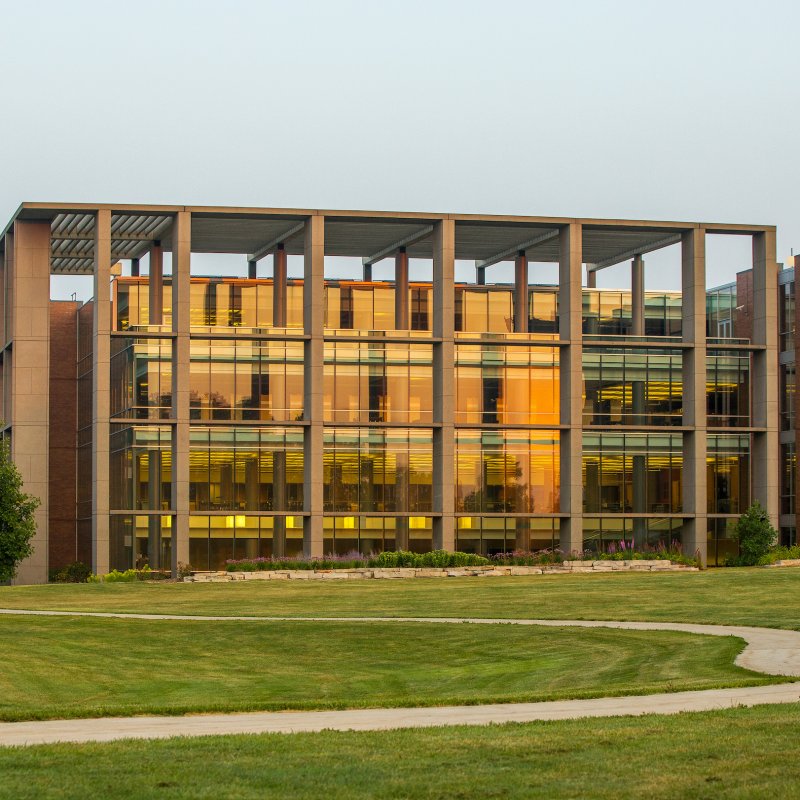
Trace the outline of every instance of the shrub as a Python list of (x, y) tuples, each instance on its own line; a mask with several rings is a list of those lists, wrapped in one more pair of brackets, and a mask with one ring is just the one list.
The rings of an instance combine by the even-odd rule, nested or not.
[(767, 555), (777, 539), (777, 532), (770, 522), (766, 512), (757, 500), (738, 520), (734, 533), (739, 542), (739, 556), (734, 563), (745, 566), (756, 565), (762, 557)]
[(485, 566), (491, 563), (488, 559), (476, 554), (439, 550), (421, 554), (404, 551), (387, 551), (367, 557), (355, 552), (339, 556), (329, 555), (322, 558), (262, 558), (226, 561), (226, 570), (230, 572), (239, 571), (254, 571), (284, 569), (298, 570), (333, 569), (349, 569), (369, 567), (380, 568), (440, 568), (468, 566)]
[(87, 582), (94, 583), (136, 582), (136, 581), (157, 580), (165, 580), (169, 578), (169, 574), (152, 570), (146, 565), (141, 569), (128, 569), (124, 571), (120, 571), (115, 569), (109, 573), (102, 575), (98, 575), (90, 574), (87, 578)]
[(0, 441), (0, 583), (8, 581), (15, 577), (19, 563), (33, 553), (31, 542), (36, 531), (36, 525), (34, 514), (40, 504), (40, 500), (22, 491), (22, 478), (10, 455), (7, 441)]
[(51, 581), (61, 583), (86, 583), (91, 573), (91, 568), (83, 562), (76, 561), (66, 566), (59, 570), (55, 570), (51, 575)]
[(788, 547), (782, 546), (774, 547), (766, 554), (759, 558), (757, 564), (762, 566), (775, 563), (782, 560), (800, 559), (800, 544), (792, 547)]

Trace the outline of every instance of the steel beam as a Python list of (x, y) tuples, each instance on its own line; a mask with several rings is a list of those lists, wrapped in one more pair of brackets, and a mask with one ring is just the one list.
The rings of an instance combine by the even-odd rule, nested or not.
[(253, 253), (247, 256), (248, 262), (259, 261), (274, 251), (279, 244), (283, 243), (288, 239), (297, 234), (305, 231), (305, 220), (288, 229), (268, 242)]
[(508, 248), (484, 260), (475, 260), (476, 269), (484, 269), (502, 261), (509, 260), (517, 257), (520, 252), (536, 245), (541, 244), (559, 237), (559, 230), (549, 229), (547, 231), (534, 237)]
[(599, 270), (634, 258), (663, 248), (675, 244), (680, 243), (682, 239), (682, 233), (672, 234), (662, 239), (623, 251), (613, 256), (593, 264), (587, 264), (587, 272), (595, 272)]

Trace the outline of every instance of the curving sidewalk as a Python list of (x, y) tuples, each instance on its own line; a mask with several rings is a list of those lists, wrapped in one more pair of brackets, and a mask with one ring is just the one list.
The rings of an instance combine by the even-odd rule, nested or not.
[[(651, 714), (670, 714), (766, 704), (800, 702), (800, 682), (773, 685), (580, 700), (483, 705), (298, 712), (258, 712), (160, 717), (107, 718), (0, 723), (0, 746), (41, 744), (60, 742), (98, 742), (129, 738), (158, 738), (228, 734), (313, 732), (324, 730), (381, 730), (449, 725), (478, 725), (547, 720)], [(276, 617), (131, 614), (100, 612), (39, 611), (0, 609), (0, 615), (67, 616), (152, 620), (268, 622), (334, 622), (448, 624), (499, 624), (559, 627), (599, 627), (638, 630), (665, 630), (704, 635), (740, 637), (747, 644), (736, 660), (737, 666), (771, 675), (800, 676), (800, 632), (780, 629), (683, 623), (567, 620), (397, 617)]]

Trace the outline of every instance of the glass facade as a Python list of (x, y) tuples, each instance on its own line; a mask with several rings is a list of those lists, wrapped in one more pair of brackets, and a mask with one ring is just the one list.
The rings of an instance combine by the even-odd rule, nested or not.
[(683, 461), (681, 434), (653, 433), (585, 433), (583, 437), (584, 514), (646, 514), (679, 513), (682, 509), (682, 489), (681, 472)]
[(190, 346), (190, 417), (197, 420), (257, 420), (283, 422), (303, 419), (303, 342), (243, 339), (192, 339)]
[[(617, 290), (583, 290), (583, 333), (602, 337), (612, 337), (632, 334), (633, 322), (631, 293)], [(674, 337), (682, 335), (681, 293), (668, 293), (646, 292), (644, 310), (644, 335), (648, 337)]]
[(484, 344), (480, 345), (456, 344), (456, 401), (455, 420), (457, 424), (551, 425), (559, 423), (560, 386), (558, 348)]
[(239, 428), (192, 426), (190, 433), (190, 472), (189, 499), (191, 511), (303, 511), (304, 469), (303, 428), (283, 428), (272, 426)]
[(707, 477), (708, 497), (707, 510), (709, 514), (741, 514), (750, 506), (750, 434), (710, 434), (707, 438)]
[(433, 408), (433, 347), (427, 344), (370, 342), (341, 342), (326, 342), (324, 352), (323, 420), (327, 422), (346, 423), (366, 423), (371, 422), (428, 424), (432, 422)]
[(377, 428), (326, 428), (324, 434), (323, 468), (324, 498), (324, 512), (388, 512), (425, 513), (432, 511), (432, 483), (433, 433), (431, 429)]
[[(220, 569), (229, 558), (302, 553), (304, 517), (310, 513), (304, 487), (308, 424), (304, 417), (303, 281), (287, 281), (286, 328), (274, 329), (274, 282), (265, 279), (193, 278), (191, 282), (189, 391), (190, 418), (189, 457), (190, 561), (195, 568)], [(391, 281), (325, 281), (323, 311), (323, 545), (325, 553), (374, 552), (396, 548), (430, 550), (437, 513), (434, 506), (435, 393), (433, 325), (433, 283), (415, 282), (408, 287), (408, 331), (396, 331), (395, 288)], [(557, 286), (529, 286), (527, 334), (515, 332), (513, 286), (455, 285), (453, 378), (455, 547), (482, 554), (558, 547), (561, 514), (560, 489), (562, 404)], [(583, 541), (589, 550), (623, 541), (652, 546), (681, 540), (683, 529), (683, 379), (682, 312), (680, 292), (646, 292), (644, 300), (644, 335), (633, 341), (601, 344), (599, 339), (632, 336), (633, 311), (630, 291), (583, 289), (582, 294), (583, 447)], [(116, 280), (111, 362), (111, 458), (112, 542), (120, 565), (169, 563), (172, 525), (173, 377), (172, 293), (169, 276), (164, 281), (163, 326), (151, 329), (147, 277)], [(710, 541), (716, 559), (728, 553), (728, 515), (740, 514), (750, 502), (750, 433), (713, 432), (708, 435), (708, 504)], [(748, 429), (751, 424), (751, 354), (721, 342), (707, 351), (708, 429)], [(708, 336), (732, 338), (737, 286), (731, 284), (708, 292)], [(782, 513), (794, 514), (794, 445), (783, 444)], [(782, 364), (783, 430), (793, 425), (794, 366)], [(781, 337), (787, 351), (794, 312), (793, 286), (782, 293)], [(82, 470), (91, 469), (91, 441), (84, 436)], [(83, 493), (84, 519), (91, 517), (91, 494)]]
[(680, 425), (682, 421), (683, 390), (682, 381), (682, 352), (678, 349), (630, 348), (599, 348), (585, 347), (583, 351), (583, 369), (585, 390), (583, 420), (585, 425), (638, 425), (659, 426)]
[(710, 349), (707, 356), (707, 423), (709, 427), (748, 427), (750, 423), (750, 353), (743, 350), (719, 351)]
[(456, 434), (456, 511), (475, 514), (486, 513), (515, 513), (550, 514), (559, 512), (560, 466), (559, 431), (547, 430), (457, 429)]

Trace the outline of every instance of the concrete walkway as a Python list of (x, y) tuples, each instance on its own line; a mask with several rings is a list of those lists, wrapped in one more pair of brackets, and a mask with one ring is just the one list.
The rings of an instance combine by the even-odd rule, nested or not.
[[(155, 738), (246, 733), (284, 733), (327, 730), (380, 730), (449, 725), (466, 725), (650, 714), (669, 714), (765, 704), (800, 702), (800, 681), (775, 685), (582, 700), (484, 705), (304, 712), (266, 712), (160, 717), (109, 718), (0, 723), (0, 745), (24, 745), (63, 742), (108, 741), (125, 738)], [(747, 645), (735, 662), (744, 668), (772, 675), (800, 676), (800, 632), (744, 626), (723, 626), (686, 623), (459, 618), (379, 617), (275, 617), (130, 614), (94, 612), (35, 611), (0, 609), (0, 615), (73, 616), (124, 619), (218, 622), (315, 622), (450, 624), (502, 624), (559, 627), (601, 627), (634, 630), (665, 630), (704, 635), (741, 637)]]

